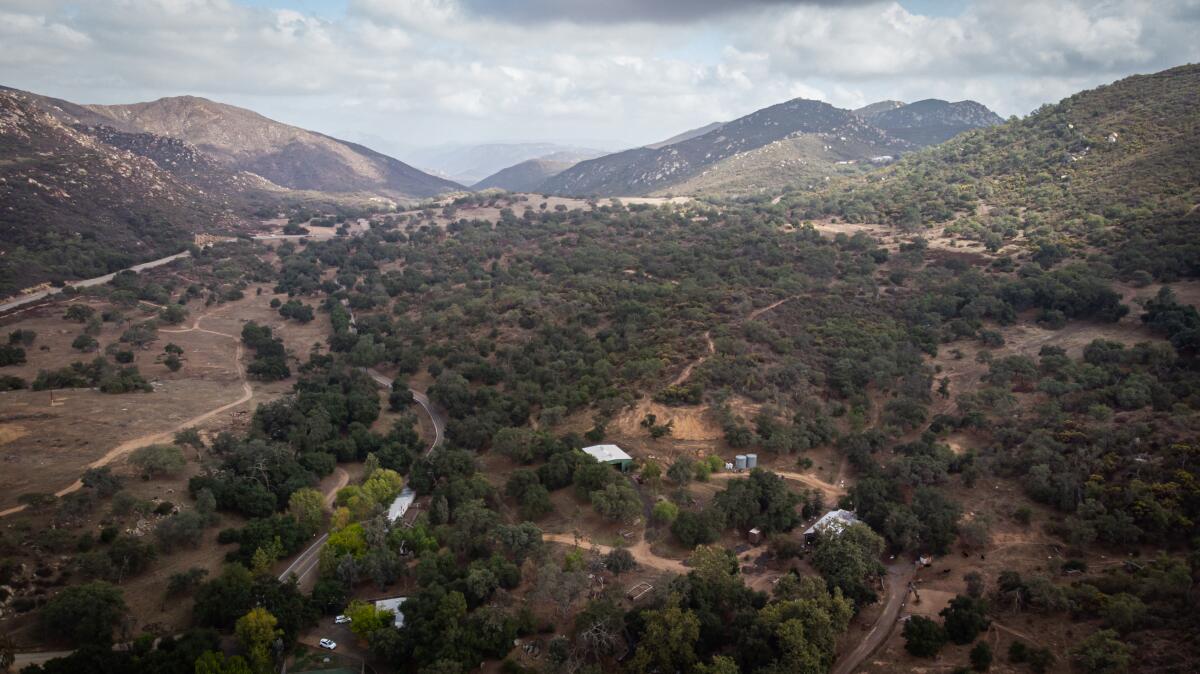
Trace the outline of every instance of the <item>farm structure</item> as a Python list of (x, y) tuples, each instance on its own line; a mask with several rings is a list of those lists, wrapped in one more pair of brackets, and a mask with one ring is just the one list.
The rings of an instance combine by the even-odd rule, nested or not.
[(837, 535), (850, 525), (860, 522), (852, 511), (838, 509), (827, 513), (811, 526), (803, 532), (805, 542), (811, 544), (821, 535), (827, 533)]
[(618, 446), (613, 444), (604, 444), (585, 447), (581, 450), (594, 458), (599, 462), (616, 467), (623, 472), (627, 471), (632, 464), (632, 457)]

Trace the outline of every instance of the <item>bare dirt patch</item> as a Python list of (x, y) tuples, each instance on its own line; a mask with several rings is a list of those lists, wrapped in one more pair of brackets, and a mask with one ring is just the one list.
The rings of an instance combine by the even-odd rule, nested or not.
[(688, 441), (716, 441), (724, 437), (720, 427), (712, 417), (707, 406), (669, 406), (654, 402), (646, 397), (636, 405), (618, 415), (610, 426), (614, 433), (633, 439), (641, 434), (647, 443), (655, 443), (640, 425), (649, 413), (655, 415), (658, 424), (663, 424), (669, 421), (673, 422), (673, 430), (669, 439)]

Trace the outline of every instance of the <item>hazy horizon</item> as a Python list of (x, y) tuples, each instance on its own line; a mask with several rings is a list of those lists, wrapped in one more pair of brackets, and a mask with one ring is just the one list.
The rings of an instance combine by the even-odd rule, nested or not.
[(274, 119), (390, 151), (460, 144), (549, 142), (611, 151), (650, 143), (717, 120), (728, 120), (794, 97), (814, 98), (848, 109), (883, 99), (973, 99), (1007, 117), (1131, 74), (1154, 71), (1200, 59), (1200, 48), (1190, 38), (1200, 27), (1200, 8), (1185, 0), (1149, 4), (1135, 0), (1111, 2), (1011, 3), (853, 0), (849, 2), (766, 0), (742, 3), (724, 0), (590, 3), (581, 1), (387, 0), (97, 0), (93, 2), (0, 0), (0, 83), (80, 103), (129, 103), (188, 93), (248, 108)]

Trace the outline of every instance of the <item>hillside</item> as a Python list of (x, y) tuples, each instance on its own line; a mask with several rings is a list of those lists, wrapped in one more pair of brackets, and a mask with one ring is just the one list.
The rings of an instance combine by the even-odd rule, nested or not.
[(787, 190), (810, 190), (817, 189), (836, 176), (857, 175), (875, 165), (870, 160), (859, 162), (861, 157), (871, 157), (875, 146), (836, 138), (822, 138), (815, 135), (807, 134), (772, 142), (759, 148), (728, 157), (706, 168), (699, 174), (665, 189), (654, 192), (655, 196), (682, 194), (701, 194), (714, 197), (728, 197), (763, 193), (774, 194)]
[(422, 198), (462, 188), (456, 183), (429, 175), (393, 158), (362, 146), (278, 122), (248, 110), (191, 96), (182, 96), (135, 104), (106, 106), (100, 105), (83, 106), (90, 112), (107, 120), (110, 125), (122, 131), (150, 133), (184, 140), (227, 168), (254, 173), (276, 184), (290, 189), (340, 193), (373, 192), (396, 198)]
[(874, 104), (855, 111), (876, 126), (887, 131), (891, 135), (921, 146), (939, 144), (967, 130), (999, 125), (1003, 119), (983, 105), (974, 101), (951, 102), (935, 99), (928, 99), (908, 104), (897, 105), (892, 100)]
[(503, 169), (472, 185), (472, 189), (479, 190), (495, 188), (513, 192), (523, 192), (536, 190), (549, 178), (559, 174), (577, 163), (572, 161), (560, 161), (549, 159), (531, 159)]
[[(0, 190), (0, 252), (0, 295), (44, 281), (101, 275), (147, 259), (177, 252), (190, 241), (192, 232), (233, 223), (234, 217), (201, 190), (142, 155), (151, 150), (187, 158), (187, 148), (173, 143), (123, 136), (121, 141), (140, 146), (140, 151), (111, 145), (82, 130), (67, 125), (39, 107), (39, 102), (11, 89), (0, 91)], [(204, 159), (192, 156), (193, 166), (203, 165)], [(190, 171), (181, 160), (179, 171)]]
[(796, 99), (763, 109), (733, 121), (705, 134), (656, 149), (646, 147), (632, 149), (581, 163), (548, 180), (543, 187), (544, 191), (562, 194), (611, 196), (642, 195), (664, 190), (700, 174), (707, 168), (731, 156), (759, 148), (776, 141), (803, 135), (811, 135), (827, 142), (837, 139), (870, 150), (863, 156), (893, 154), (910, 147), (906, 142), (897, 141), (852, 113), (818, 101)]
[(795, 197), (791, 203), (794, 217), (838, 217), (853, 222), (888, 222), (912, 228), (953, 221), (948, 230), (996, 249), (1021, 237), (1021, 243), (1057, 258), (1064, 246), (1085, 253), (1096, 248), (1105, 251), (1120, 274), (1131, 277), (1141, 272), (1167, 280), (1200, 271), (1200, 247), (1196, 236), (1200, 215), (1195, 207), (1200, 201), (1200, 126), (1194, 103), (1200, 95), (1200, 66), (1187, 65), (1150, 75), (1134, 76), (1066, 98), (1058, 104), (1045, 106), (1028, 117), (960, 136), (944, 144), (907, 157), (877, 174), (844, 182), (818, 195)]
[(946, 140), (963, 131), (999, 123), (1000, 118), (982, 105), (971, 101), (952, 103), (932, 99), (911, 104), (884, 100), (853, 111), (810, 100), (797, 99), (752, 113), (729, 123), (716, 123), (686, 132), (661, 142), (583, 162), (547, 180), (540, 190), (553, 193), (586, 196), (624, 196), (654, 194), (702, 194), (710, 196), (737, 196), (780, 191), (786, 188), (811, 189), (828, 177), (849, 171), (843, 167), (853, 164), (885, 163), (895, 156)]

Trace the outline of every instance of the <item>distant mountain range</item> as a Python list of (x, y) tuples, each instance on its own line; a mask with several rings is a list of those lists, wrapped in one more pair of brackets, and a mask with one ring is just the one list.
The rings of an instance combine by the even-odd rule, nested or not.
[(577, 161), (547, 159), (541, 158), (527, 160), (503, 169), (471, 186), (473, 190), (498, 189), (513, 192), (527, 192), (537, 190), (548, 179), (575, 165)]
[(500, 143), (469, 145), (448, 145), (410, 148), (405, 155), (415, 164), (432, 173), (443, 176), (465, 185), (475, 185), (502, 170), (533, 159), (572, 163), (605, 155), (605, 151), (591, 148), (544, 142), (532, 143)]
[[(427, 197), (462, 188), (458, 184), (423, 172), (393, 158), (360, 145), (271, 120), (252, 111), (191, 96), (182, 96), (135, 104), (78, 106), (63, 110), (68, 122), (110, 126), (121, 131), (152, 134), (186, 141), (217, 162), (233, 170), (254, 173), (284, 188), (337, 193), (370, 192), (401, 199)], [(83, 116), (74, 114), (81, 108), (87, 112)]]
[(854, 111), (868, 121), (894, 136), (922, 146), (938, 144), (968, 130), (998, 125), (1003, 122), (1002, 118), (983, 105), (973, 101), (961, 101), (952, 103), (936, 99), (928, 99), (905, 105), (892, 101), (884, 101)]
[(836, 172), (836, 167), (850, 163), (887, 161), (901, 154), (943, 141), (962, 131), (997, 124), (1002, 120), (983, 105), (971, 101), (955, 102), (928, 100), (912, 104), (884, 101), (851, 111), (813, 100), (794, 99), (726, 123), (714, 123), (644, 147), (636, 148), (581, 162), (547, 179), (537, 190), (548, 193), (587, 196), (626, 196), (656, 194), (729, 194), (748, 193), (780, 187), (780, 176), (794, 182), (817, 181)]

